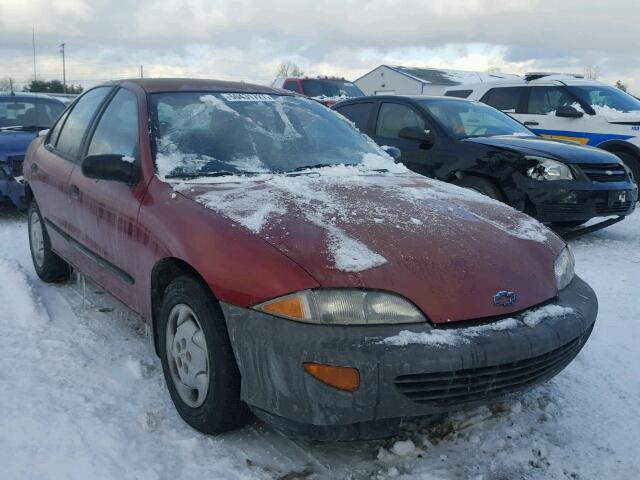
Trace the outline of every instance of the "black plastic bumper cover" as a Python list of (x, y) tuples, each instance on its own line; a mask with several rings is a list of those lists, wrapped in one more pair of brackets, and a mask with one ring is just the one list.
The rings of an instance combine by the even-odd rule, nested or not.
[[(341, 440), (383, 437), (396, 433), (403, 419), (445, 412), (468, 406), (486, 403), (510, 393), (527, 389), (556, 375), (577, 355), (589, 336), (597, 315), (597, 299), (590, 287), (577, 277), (552, 303), (573, 308), (573, 313), (546, 319), (534, 327), (523, 325), (505, 330), (483, 329), (482, 333), (454, 345), (435, 345), (414, 344), (395, 346), (384, 343), (383, 339), (397, 335), (400, 331), (427, 332), (433, 328), (427, 325), (365, 326), (319, 326), (284, 320), (253, 310), (222, 304), (231, 340), (242, 377), (241, 396), (258, 416), (289, 433), (318, 439)], [(337, 390), (318, 381), (303, 371), (304, 361), (355, 367), (360, 371), (360, 388), (352, 393)]]

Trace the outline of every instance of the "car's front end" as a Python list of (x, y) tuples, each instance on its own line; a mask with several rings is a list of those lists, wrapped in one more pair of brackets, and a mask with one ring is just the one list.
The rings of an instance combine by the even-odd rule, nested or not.
[(509, 316), (455, 325), (434, 325), (428, 322), (409, 324), (326, 324), (318, 317), (314, 323), (296, 321), (271, 314), (259, 308), (248, 309), (222, 304), (242, 378), (242, 397), (259, 417), (294, 435), (327, 440), (347, 440), (382, 437), (395, 434), (406, 419), (455, 410), (498, 400), (507, 395), (529, 389), (555, 376), (569, 364), (582, 348), (592, 331), (597, 312), (597, 300), (591, 288), (579, 278), (574, 278), (557, 296), (542, 305)]

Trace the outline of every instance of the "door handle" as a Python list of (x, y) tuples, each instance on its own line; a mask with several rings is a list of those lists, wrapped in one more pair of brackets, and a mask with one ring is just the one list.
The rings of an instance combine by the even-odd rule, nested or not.
[(537, 126), (540, 124), (536, 121), (525, 121), (524, 124), (526, 126)]
[(80, 196), (80, 189), (75, 184), (71, 184), (68, 189), (68, 193), (71, 198), (78, 199)]
[(35, 163), (31, 163), (30, 165), (30, 169), (32, 173), (37, 173), (39, 169), (38, 165)]

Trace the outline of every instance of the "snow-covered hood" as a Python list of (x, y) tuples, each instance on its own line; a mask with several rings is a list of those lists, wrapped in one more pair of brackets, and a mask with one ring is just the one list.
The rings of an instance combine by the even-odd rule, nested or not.
[[(216, 183), (186, 183), (173, 186), (177, 191), (249, 230), (278, 249), (301, 266), (324, 287), (363, 287), (397, 292), (415, 303), (436, 323), (508, 314), (544, 302), (556, 294), (553, 270), (554, 259), (564, 245), (562, 241), (541, 224), (507, 206), (470, 191), (410, 173), (387, 173), (363, 172), (354, 167), (331, 167), (296, 176), (284, 175), (267, 175), (257, 178), (227, 178), (213, 179)], [(501, 290), (516, 291), (518, 302), (508, 307), (494, 305), (493, 296)]]

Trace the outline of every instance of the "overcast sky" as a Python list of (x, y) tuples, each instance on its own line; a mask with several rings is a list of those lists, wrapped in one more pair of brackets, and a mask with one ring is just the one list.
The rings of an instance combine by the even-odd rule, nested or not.
[(66, 42), (67, 82), (89, 86), (103, 80), (139, 76), (139, 65), (143, 63), (145, 76), (193, 76), (270, 83), (281, 60), (293, 60), (309, 75), (330, 74), (354, 79), (382, 63), (473, 70), (499, 69), (507, 74), (538, 70), (583, 73), (585, 67), (598, 67), (601, 80), (613, 83), (619, 78), (640, 94), (640, 6), (637, 0), (400, 0), (315, 0), (145, 0), (137, 2), (109, 0), (0, 0), (0, 78), (10, 76), (23, 83), (33, 78), (32, 26), (36, 32), (37, 76), (42, 79), (62, 78), (59, 43)]

